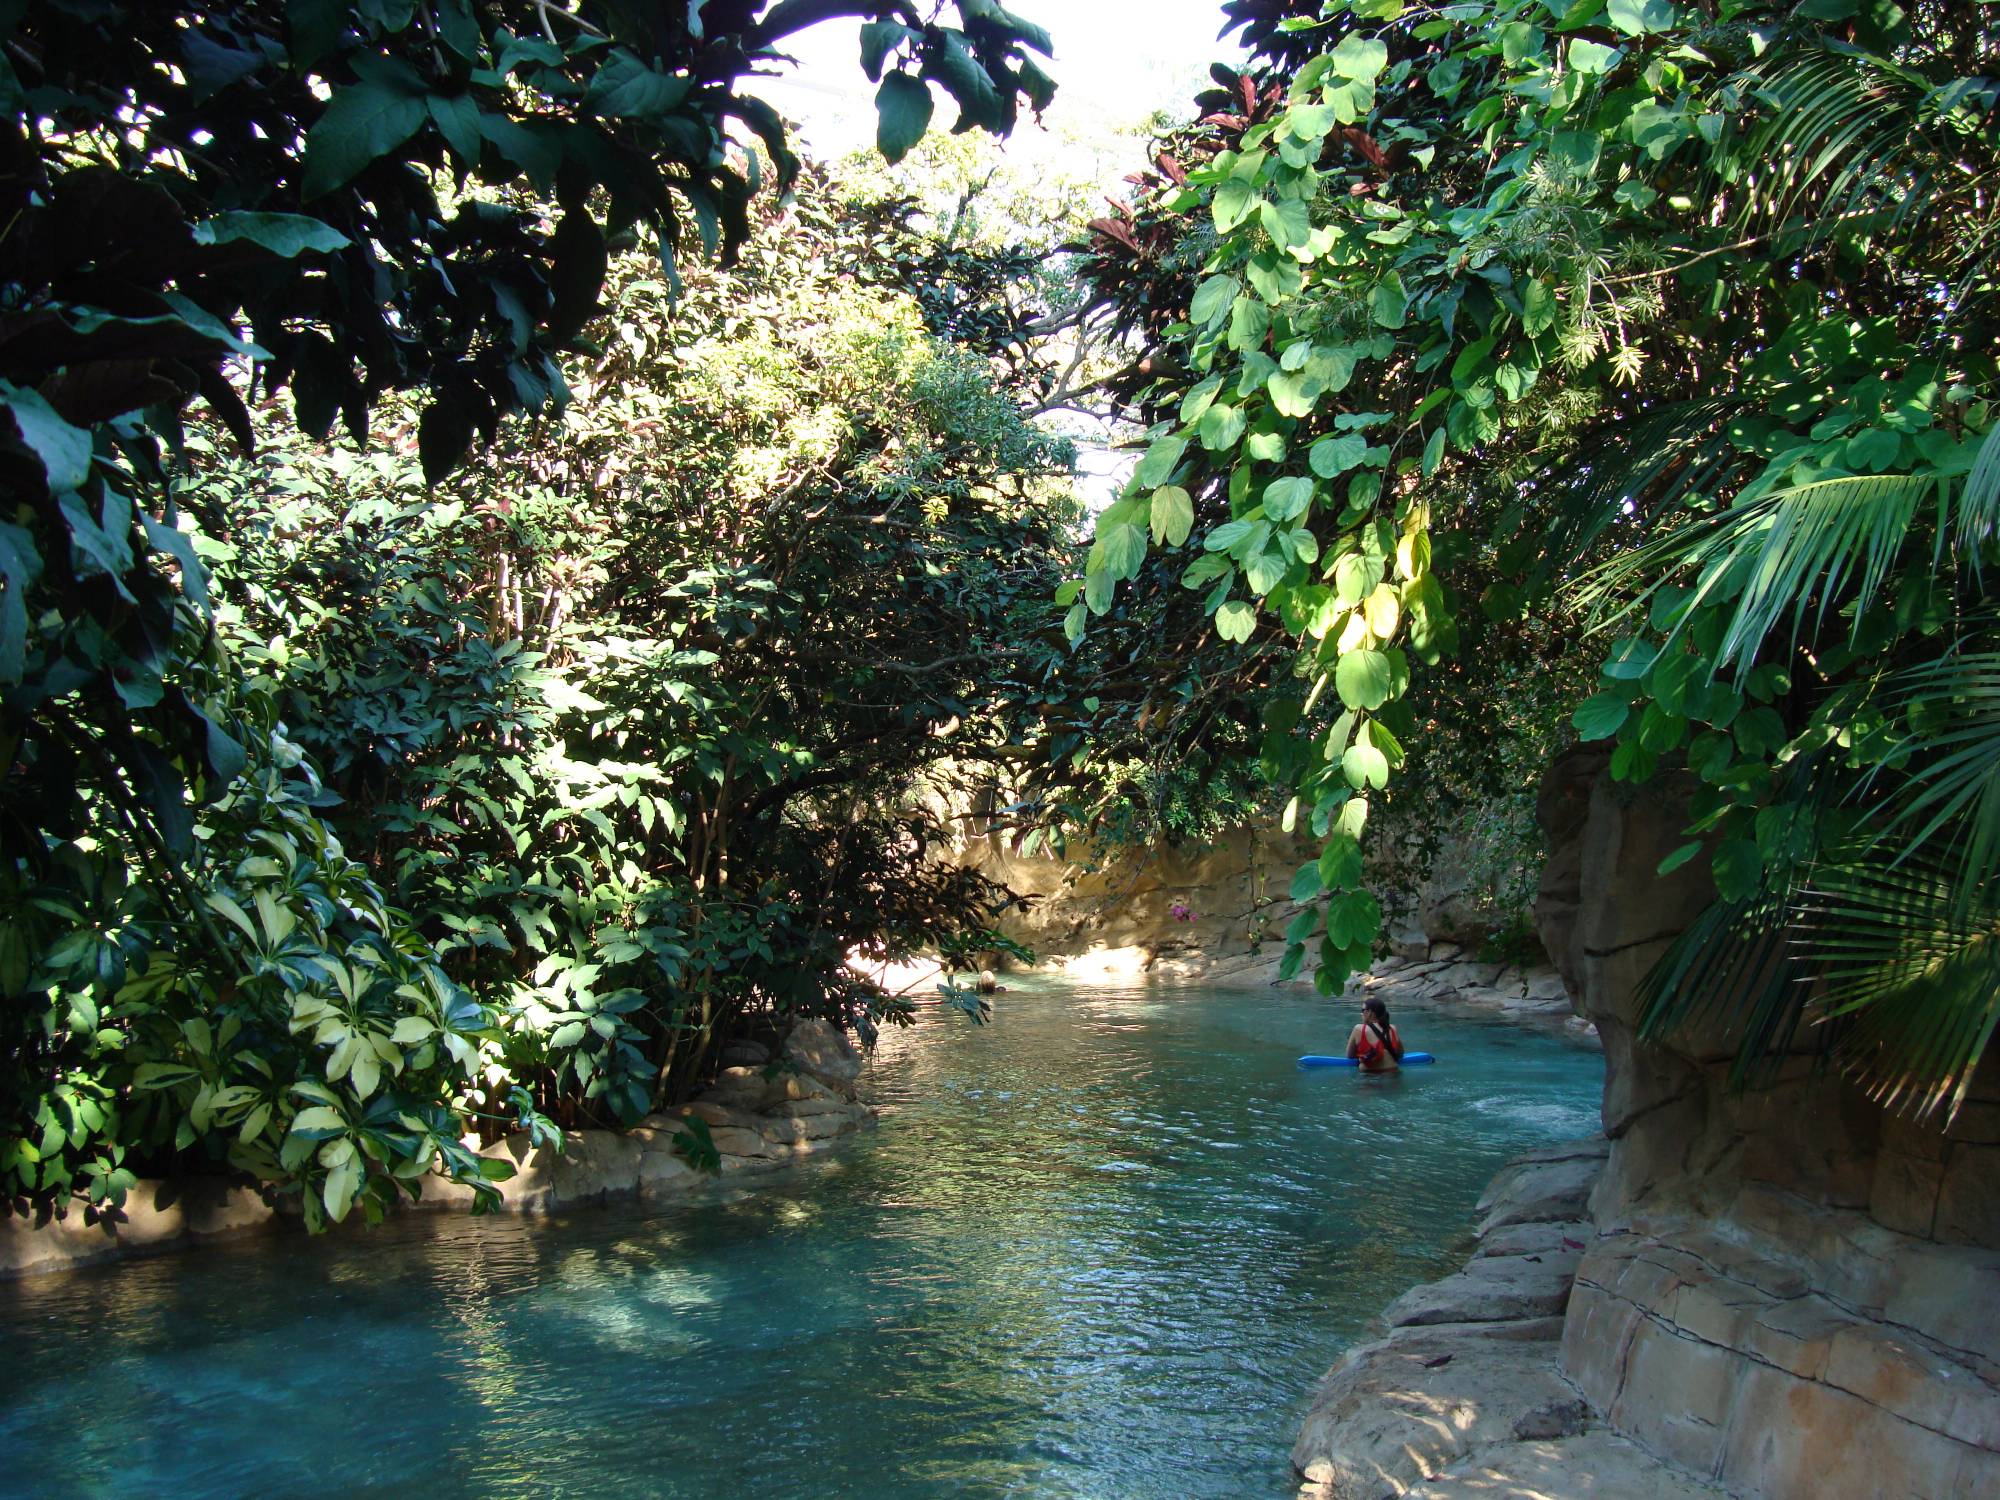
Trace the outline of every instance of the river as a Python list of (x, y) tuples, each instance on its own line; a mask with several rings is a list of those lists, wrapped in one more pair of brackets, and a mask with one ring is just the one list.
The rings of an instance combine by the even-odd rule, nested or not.
[(1399, 1292), (1463, 1259), (1469, 1208), (1498, 1164), (1522, 1148), (1595, 1129), (1599, 1055), (1518, 1027), (1415, 1011), (1397, 1015), (1409, 1045), (1441, 1058), (1389, 1081), (1294, 1068), (1298, 1053), (1339, 1049), (1356, 1006), (1261, 991), (1044, 987), (1002, 993), (990, 1027), (937, 1013), (885, 1039), (863, 1080), (883, 1126), (771, 1181), (645, 1214), (633, 1208), (544, 1220), (411, 1216), (370, 1232), (252, 1242), (0, 1287), (0, 1492), (33, 1496), (538, 1497), (1117, 1497), (1126, 1500), (1285, 1496), (1292, 1487), (1285, 1456), (1314, 1381)]

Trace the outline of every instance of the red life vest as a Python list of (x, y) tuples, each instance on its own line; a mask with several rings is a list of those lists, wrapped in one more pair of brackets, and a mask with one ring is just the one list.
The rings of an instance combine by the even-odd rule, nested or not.
[[(1364, 1022), (1361, 1039), (1356, 1044), (1357, 1060), (1363, 1068), (1372, 1068), (1379, 1057), (1390, 1050), (1383, 1043), (1374, 1027)], [(1388, 1034), (1396, 1053), (1400, 1054), (1402, 1047), (1397, 1029), (1391, 1024)]]

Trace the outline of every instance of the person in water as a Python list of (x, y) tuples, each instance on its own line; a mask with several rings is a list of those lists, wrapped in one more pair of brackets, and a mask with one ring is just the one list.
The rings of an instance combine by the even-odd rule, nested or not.
[(1391, 1022), (1385, 1003), (1379, 999), (1371, 998), (1365, 1001), (1362, 1021), (1353, 1028), (1347, 1046), (1347, 1057), (1356, 1061), (1363, 1071), (1378, 1073), (1399, 1070), (1404, 1051), (1398, 1031)]

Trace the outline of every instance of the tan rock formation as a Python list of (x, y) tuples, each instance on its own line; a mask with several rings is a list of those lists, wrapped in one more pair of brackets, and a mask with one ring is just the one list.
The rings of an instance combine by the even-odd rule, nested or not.
[(1684, 837), (1684, 789), (1671, 779), (1637, 790), (1612, 784), (1598, 755), (1572, 754), (1551, 773), (1540, 808), (1552, 851), (1537, 912), (1545, 942), (1606, 1049), (1603, 1119), (1612, 1153), (1590, 1201), (1597, 1234), (1581, 1263), (1562, 1342), (1564, 1371), (1615, 1431), (1740, 1493), (1783, 1498), (2000, 1495), (2000, 1069), (1986, 1068), (1952, 1129), (1933, 1132), (1889, 1117), (1802, 1051), (1749, 1093), (1728, 1087), (1731, 1040), (1719, 1031), (1645, 1044), (1638, 1039), (1638, 981), (1712, 895), (1698, 861), (1663, 879), (1656, 866)]
[(1291, 1459), (1302, 1477), (1301, 1500), (1378, 1500), (1385, 1496), (1453, 1497), (1457, 1500), (1684, 1500), (1722, 1495), (1724, 1491), (1608, 1429), (1559, 1368), (1563, 1314), (1584, 1243), (1573, 1234), (1605, 1158), (1605, 1142), (1594, 1140), (1557, 1146), (1520, 1159), (1498, 1176), (1481, 1206), (1488, 1220), (1473, 1258), (1459, 1274), (1414, 1290), (1387, 1309), (1388, 1336), (1349, 1352), (1318, 1390)]

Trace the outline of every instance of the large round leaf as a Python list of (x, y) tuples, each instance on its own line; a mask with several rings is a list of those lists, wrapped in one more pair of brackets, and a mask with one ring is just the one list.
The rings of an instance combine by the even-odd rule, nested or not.
[(1344, 705), (1352, 709), (1373, 711), (1386, 702), (1392, 689), (1393, 677), (1389, 659), (1385, 652), (1372, 649), (1360, 649), (1343, 654), (1335, 668), (1335, 686)]

